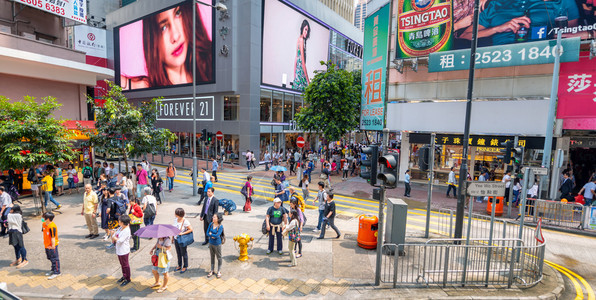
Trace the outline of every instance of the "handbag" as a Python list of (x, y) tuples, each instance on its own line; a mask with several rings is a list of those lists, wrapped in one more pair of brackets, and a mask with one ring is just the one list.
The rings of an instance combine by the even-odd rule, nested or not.
[(21, 228), (22, 234), (25, 234), (29, 232), (30, 230), (30, 229), (26, 221), (24, 220), (22, 220), (22, 224)]
[(289, 234), (289, 240), (296, 243), (300, 241), (301, 240), (300, 229), (297, 227), (296, 227), (290, 231)]
[(168, 266), (169, 261), (167, 253), (162, 249), (163, 250), (159, 253), (158, 258), (158, 262), (157, 266), (160, 268), (167, 268)]
[(265, 219), (262, 224), (262, 231), (263, 235), (267, 235), (269, 231), (267, 229), (267, 223), (266, 225), (267, 220)]
[(155, 250), (154, 253), (151, 257), (151, 261), (153, 266), (158, 266), (158, 260), (159, 258), (157, 254), (155, 254), (156, 252)]
[[(194, 236), (192, 230), (190, 233), (183, 235), (179, 235), (176, 237), (176, 241), (181, 247), (185, 247), (194, 243)], [(182, 232), (182, 228), (184, 223), (184, 219), (183, 219), (180, 229)]]
[(79, 181), (78, 174), (74, 174), (73, 177), (73, 182), (75, 183), (79, 183)]
[(244, 185), (241, 190), (242, 191), (240, 191), (243, 196), (247, 198), (248, 198), (247, 190), (247, 186), (245, 185)]
[(133, 225), (140, 225), (143, 221), (144, 220), (140, 217), (138, 217), (131, 213), (130, 215), (129, 213), (130, 220), (131, 218), (130, 224)]

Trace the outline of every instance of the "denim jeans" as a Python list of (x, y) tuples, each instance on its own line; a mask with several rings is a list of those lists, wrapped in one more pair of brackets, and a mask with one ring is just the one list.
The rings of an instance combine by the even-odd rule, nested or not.
[(153, 225), (153, 224), (155, 217), (156, 216), (152, 216), (154, 217), (144, 218), (144, 222), (145, 226)]
[(143, 195), (143, 191), (146, 186), (147, 188), (147, 185), (145, 185), (137, 184), (137, 197), (138, 199), (142, 199)]
[(23, 261), (27, 260), (26, 256), (27, 252), (25, 248), (18, 245), (13, 245), (16, 257), (16, 260), (22, 259), (22, 261)]
[(172, 190), (173, 189), (174, 177), (167, 177), (168, 190)]
[(48, 200), (50, 201), (57, 206), (61, 205), (52, 197), (52, 193), (51, 191), (47, 191), (45, 192), (44, 193), (44, 197), (45, 201), (44, 202), (44, 206), (47, 207), (48, 205)]
[(282, 233), (280, 229), (276, 230), (275, 229), (275, 233), (271, 232), (269, 234), (269, 240), (268, 249), (269, 251), (273, 251), (274, 245), (274, 240), (277, 239), (277, 251), (282, 251), (283, 247), (282, 240)]
[(74, 179), (75, 178), (68, 178), (67, 180), (68, 184), (68, 188), (70, 189), (74, 189), (75, 188)]
[(320, 230), (321, 228), (321, 226), (323, 222), (324, 212), (324, 210), (319, 209), (319, 214), (317, 226), (317, 230)]

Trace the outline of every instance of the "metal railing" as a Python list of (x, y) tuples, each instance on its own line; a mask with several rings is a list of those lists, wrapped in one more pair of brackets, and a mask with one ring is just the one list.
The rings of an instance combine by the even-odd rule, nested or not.
[(514, 285), (522, 287), (535, 284), (542, 279), (542, 268), (544, 260), (544, 244), (530, 246), (526, 245), (520, 239), (494, 239), (490, 246), (487, 239), (471, 239), (471, 244), (465, 245), (465, 239), (446, 239), (442, 240), (431, 240), (423, 244), (383, 244), (382, 282), (393, 283), (393, 287), (402, 286), (440, 286), (455, 285), (459, 286), (480, 285), (486, 286), (491, 285), (509, 288)]
[(526, 203), (526, 209), (525, 211), (526, 221), (536, 223), (540, 217), (544, 225), (558, 226), (563, 227), (584, 229), (584, 225), (583, 222), (585, 214), (588, 213), (588, 209), (581, 204), (573, 203), (565, 203), (558, 201), (535, 199), (528, 199)]

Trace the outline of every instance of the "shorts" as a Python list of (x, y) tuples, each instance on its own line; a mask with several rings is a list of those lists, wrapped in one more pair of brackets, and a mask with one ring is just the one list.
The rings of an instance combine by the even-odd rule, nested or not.
[(39, 185), (37, 184), (31, 184), (31, 189), (32, 191), (36, 191), (39, 190)]
[(164, 273), (168, 273), (169, 267), (170, 269), (171, 260), (169, 260), (167, 264), (166, 268), (160, 268), (157, 266), (152, 266), (152, 270), (154, 270), (158, 272), (158, 274), (163, 275)]
[(115, 229), (119, 227), (119, 222), (116, 220), (109, 220), (108, 223), (108, 229), (112, 229), (111, 230)]

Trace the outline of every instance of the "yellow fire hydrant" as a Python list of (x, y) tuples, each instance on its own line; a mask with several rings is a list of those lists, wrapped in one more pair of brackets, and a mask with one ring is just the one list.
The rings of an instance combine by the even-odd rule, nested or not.
[(252, 250), (253, 243), (252, 243), (254, 239), (244, 232), (243, 234), (234, 237), (233, 240), (237, 243), (238, 243), (237, 249), (239, 249), (239, 255), (240, 255), (238, 259), (241, 261), (246, 261), (249, 259), (248, 254), (248, 250), (249, 244), (250, 242), (250, 247)]

